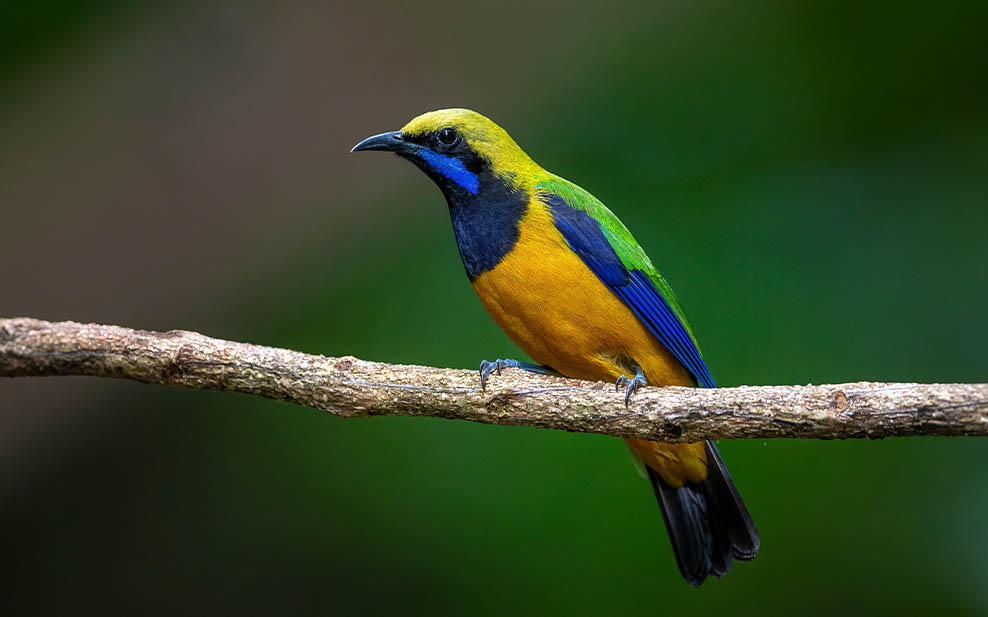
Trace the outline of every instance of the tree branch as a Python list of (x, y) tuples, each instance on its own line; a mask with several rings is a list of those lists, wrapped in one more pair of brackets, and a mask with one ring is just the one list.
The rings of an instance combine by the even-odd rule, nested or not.
[(477, 371), (368, 362), (351, 357), (322, 357), (289, 350), (218, 340), (189, 331), (149, 332), (114, 326), (42, 321), (28, 318), (0, 319), (0, 377), (79, 375), (124, 378), (176, 387), (247, 393), (320, 409), (342, 417), (393, 415), (431, 416), (503, 425), (520, 425), (668, 441), (694, 441), (702, 439), (791, 437), (812, 438), (873, 438), (922, 435), (988, 435), (988, 384), (935, 384), (861, 383), (809, 386), (768, 386), (707, 389), (672, 387), (639, 389), (628, 410), (612, 384), (542, 376), (512, 369), (492, 378), (487, 391), (480, 391)]

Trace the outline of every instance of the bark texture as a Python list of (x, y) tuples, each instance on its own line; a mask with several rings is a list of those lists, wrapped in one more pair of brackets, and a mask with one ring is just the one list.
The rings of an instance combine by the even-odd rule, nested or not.
[(480, 389), (477, 371), (370, 362), (351, 357), (324, 357), (283, 349), (219, 340), (188, 331), (151, 332), (115, 326), (45, 321), (28, 318), (0, 318), (0, 377), (79, 375), (122, 378), (175, 387), (247, 393), (319, 409), (344, 417), (404, 414), (466, 420), (501, 425), (521, 425), (673, 442), (739, 438), (874, 438), (927, 435), (988, 435), (988, 384), (857, 383), (797, 386), (749, 386), (713, 389), (670, 387), (640, 389), (627, 409), (611, 384), (542, 376), (511, 368), (491, 378), (486, 392)]

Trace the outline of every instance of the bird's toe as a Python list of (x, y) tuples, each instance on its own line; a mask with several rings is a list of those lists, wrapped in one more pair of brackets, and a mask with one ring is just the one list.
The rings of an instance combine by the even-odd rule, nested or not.
[(636, 375), (630, 379), (623, 375), (618, 378), (616, 382), (616, 391), (620, 390), (621, 386), (625, 386), (625, 395), (624, 400), (626, 407), (630, 406), (630, 401), (633, 394), (641, 387), (647, 385), (647, 381), (640, 367), (636, 367)]
[(620, 391), (621, 387), (626, 385), (630, 382), (627, 377), (622, 374), (617, 380), (615, 386), (615, 392)]
[(501, 374), (501, 370), (507, 366), (504, 360), (500, 359), (493, 361), (482, 360), (480, 367), (481, 390), (485, 390), (489, 376), (493, 373)]

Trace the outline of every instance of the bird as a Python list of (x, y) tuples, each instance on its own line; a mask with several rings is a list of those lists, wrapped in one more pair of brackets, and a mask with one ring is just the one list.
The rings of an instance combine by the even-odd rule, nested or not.
[[(499, 125), (477, 112), (452, 107), (418, 115), (399, 130), (372, 135), (356, 144), (351, 151), (388, 151), (414, 164), (436, 184), (446, 199), (457, 246), (466, 273), (482, 304), (500, 327), (536, 364), (512, 359), (483, 360), (480, 365), (480, 386), (507, 367), (580, 379), (613, 382), (628, 406), (634, 393), (643, 386), (717, 387), (701, 355), (697, 340), (676, 295), (627, 228), (601, 201), (579, 186), (540, 167)], [(680, 574), (691, 586), (700, 586), (710, 575), (721, 577), (731, 569), (733, 560), (751, 561), (760, 549), (760, 537), (713, 441), (673, 445), (629, 437), (625, 441), (647, 476), (659, 504)]]

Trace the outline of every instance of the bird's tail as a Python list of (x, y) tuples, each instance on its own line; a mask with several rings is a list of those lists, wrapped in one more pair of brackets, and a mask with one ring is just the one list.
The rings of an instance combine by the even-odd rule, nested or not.
[(672, 488), (651, 468), (646, 469), (658, 500), (681, 574), (692, 586), (699, 586), (710, 573), (720, 578), (730, 570), (733, 559), (744, 561), (753, 559), (759, 550), (760, 542), (759, 535), (714, 443), (706, 441), (707, 477), (702, 483), (687, 483), (679, 488)]

